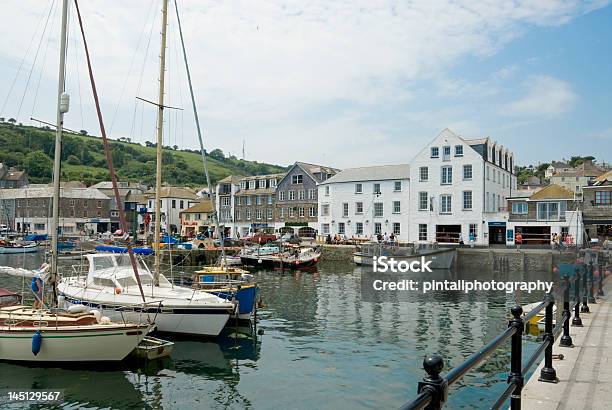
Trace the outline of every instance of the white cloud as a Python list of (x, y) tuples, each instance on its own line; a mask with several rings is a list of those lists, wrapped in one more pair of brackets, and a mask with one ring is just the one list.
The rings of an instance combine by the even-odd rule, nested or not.
[[(311, 161), (323, 160), (341, 166), (351, 165), (353, 155), (370, 155), (368, 141), (388, 138), (384, 127), (374, 126), (368, 113), (387, 105), (387, 112), (400, 113), (414, 97), (414, 84), (422, 80), (439, 81), (440, 93), (470, 92), (475, 95), (496, 90), (475, 87), (452, 75), (453, 64), (459, 59), (472, 56), (485, 57), (495, 53), (531, 25), (547, 26), (558, 25), (607, 3), (560, 0), (499, 2), (495, 1), (441, 1), (419, 0), (412, 2), (349, 0), (331, 2), (320, 0), (306, 2), (273, 0), (262, 2), (244, 0), (233, 2), (197, 1), (180, 3), (187, 44), (201, 117), (212, 146), (237, 153), (246, 138), (250, 156), (258, 160), (287, 163), (300, 159), (304, 151), (295, 151), (287, 141), (304, 138), (322, 145), (312, 146)], [(133, 128), (139, 131), (142, 122), (142, 135), (132, 138), (141, 141), (150, 139), (154, 129), (155, 113), (150, 106), (134, 117), (134, 97), (156, 98), (160, 4), (152, 0), (109, 1), (92, 0), (80, 3), (106, 119), (110, 124), (131, 60), (136, 61), (126, 86), (113, 132), (115, 136), (128, 135)], [(41, 0), (11, 0), (3, 2), (3, 13), (11, 17), (4, 22), (4, 35), (0, 37), (0, 90), (7, 90), (43, 7)], [(184, 138), (173, 140), (191, 147), (197, 146), (194, 129), (189, 113), (188, 96), (180, 59), (174, 17), (171, 13), (170, 23), (167, 104), (185, 106)], [(36, 116), (53, 119), (53, 84), (57, 76), (57, 17), (53, 23), (49, 55), (44, 65), (44, 76)], [(551, 115), (570, 104), (574, 94), (558, 80), (544, 78), (539, 85), (549, 94)], [(93, 134), (97, 127), (85, 74), (85, 65), (82, 60), (79, 67), (85, 114), (85, 127)], [(73, 53), (69, 58), (69, 89), (74, 106), (78, 102)], [(529, 94), (512, 106), (517, 112), (537, 106), (537, 96)], [(401, 159), (405, 156), (389, 145), (384, 157)], [(328, 158), (333, 151), (327, 146), (344, 147), (342, 158)], [(81, 122), (74, 110), (67, 118), (67, 125)], [(19, 89), (8, 104), (14, 108), (24, 89)], [(431, 129), (440, 130), (449, 124), (428, 124)], [(137, 40), (142, 30), (145, 38), (137, 48)], [(168, 127), (176, 136), (179, 132), (171, 122)], [(156, 13), (156, 20), (146, 18), (149, 11)], [(499, 72), (500, 78), (512, 72)], [(18, 83), (25, 83), (23, 74)]]
[(549, 76), (540, 75), (531, 77), (524, 83), (525, 95), (519, 99), (508, 104), (504, 108), (504, 113), (511, 115), (515, 115), (531, 117), (542, 117), (553, 118), (570, 110), (577, 99), (577, 97), (569, 83), (563, 81)]

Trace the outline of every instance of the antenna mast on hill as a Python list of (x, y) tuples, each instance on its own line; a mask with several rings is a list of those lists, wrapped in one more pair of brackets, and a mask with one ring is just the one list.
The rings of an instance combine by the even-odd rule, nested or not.
[(245, 140), (243, 140), (242, 149), (242, 158), (244, 162), (245, 159)]

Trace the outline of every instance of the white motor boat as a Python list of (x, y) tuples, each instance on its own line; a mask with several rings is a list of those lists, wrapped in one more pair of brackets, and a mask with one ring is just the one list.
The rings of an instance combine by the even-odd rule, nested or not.
[(148, 333), (150, 325), (142, 323), (114, 323), (97, 312), (85, 309), (78, 313), (35, 309), (21, 304), (21, 296), (0, 288), (0, 360), (13, 361), (23, 361), (43, 363), (50, 362), (92, 362), (121, 361), (132, 352)]
[(20, 243), (10, 242), (0, 247), (0, 254), (14, 254), (29, 253), (33, 253), (38, 251), (38, 247), (37, 243), (33, 242), (25, 243)]
[(161, 274), (159, 276), (159, 285), (154, 285), (154, 277), (144, 263), (138, 261), (138, 273), (146, 299), (144, 303), (136, 279), (128, 254), (86, 254), (89, 265), (87, 277), (63, 277), (58, 285), (58, 289), (68, 302), (74, 304), (82, 304), (100, 309), (107, 315), (114, 317), (120, 315), (128, 320), (146, 315), (150, 321), (155, 323), (160, 332), (209, 336), (218, 336), (236, 307), (234, 302), (200, 290), (174, 285)]

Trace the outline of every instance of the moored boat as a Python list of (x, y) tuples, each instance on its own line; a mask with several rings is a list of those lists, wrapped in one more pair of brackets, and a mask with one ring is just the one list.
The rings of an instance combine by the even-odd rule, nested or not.
[(34, 242), (25, 243), (9, 242), (0, 246), (0, 254), (14, 254), (29, 253), (33, 253), (38, 251), (38, 244)]
[(410, 246), (399, 246), (387, 245), (373, 242), (360, 245), (357, 252), (353, 253), (353, 261), (358, 265), (372, 266), (374, 257), (386, 256), (392, 258), (398, 262), (403, 261), (409, 263), (414, 261), (421, 262), (423, 257), (426, 262), (432, 261), (428, 266), (432, 269), (451, 269), (456, 251), (452, 248), (440, 248), (434, 243), (417, 243)]
[(234, 316), (240, 319), (250, 319), (255, 311), (259, 289), (257, 285), (254, 281), (254, 277), (248, 271), (233, 267), (224, 267), (206, 267), (195, 272), (194, 286), (198, 288), (225, 299), (231, 300), (235, 300), (237, 304), (237, 311)]

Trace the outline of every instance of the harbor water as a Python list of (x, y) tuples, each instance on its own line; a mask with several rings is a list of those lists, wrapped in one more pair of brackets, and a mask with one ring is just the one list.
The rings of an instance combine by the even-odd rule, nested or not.
[[(433, 292), (412, 301), (383, 301), (378, 303), (362, 300), (360, 279), (362, 270), (351, 263), (321, 263), (316, 270), (303, 272), (258, 271), (256, 277), (261, 289), (264, 306), (259, 309), (257, 330), (263, 330), (263, 336), (251, 331), (248, 326), (230, 323), (220, 339), (173, 338), (176, 343), (171, 357), (150, 363), (127, 362), (110, 366), (74, 365), (70, 367), (48, 368), (0, 362), (0, 389), (64, 389), (64, 402), (58, 408), (164, 408), (197, 409), (376, 408), (383, 407), (396, 408), (415, 395), (417, 383), (423, 376), (422, 361), (425, 354), (438, 353), (444, 357), (446, 370), (460, 363), (506, 327), (509, 309), (518, 301), (524, 304), (541, 299), (542, 293), (514, 295), (501, 292), (480, 292), (467, 295), (454, 292)], [(449, 408), (487, 408), (504, 388), (509, 364), (509, 346), (505, 346), (451, 389)], [(435, 272), (436, 279), (497, 280), (552, 280), (551, 272), (505, 273), (480, 270), (467, 272)], [(42, 255), (0, 255), (0, 265), (34, 268), (42, 264)], [(16, 278), (0, 276), (0, 286), (16, 291), (28, 290), (29, 285)], [(531, 353), (536, 340), (534, 336), (526, 336), (533, 339), (524, 346), (525, 356)], [(406, 274), (423, 280), (427, 274)], [(14, 403), (7, 408), (26, 408)]]

